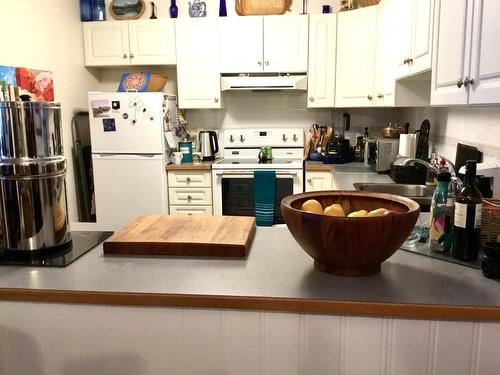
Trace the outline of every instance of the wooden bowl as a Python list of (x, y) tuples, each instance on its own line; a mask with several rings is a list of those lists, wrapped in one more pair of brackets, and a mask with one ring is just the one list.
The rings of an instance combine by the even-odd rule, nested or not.
[[(418, 218), (420, 210), (419, 204), (410, 199), (395, 195), (378, 193), (347, 191), (325, 191), (298, 194), (285, 197), (281, 203), (281, 209), (285, 222), (296, 241), (314, 260), (314, 266), (321, 271), (344, 276), (366, 276), (380, 272), (380, 264), (395, 253), (408, 237)], [(346, 213), (364, 209), (368, 211), (382, 207), (397, 212), (391, 215), (375, 217), (361, 217), (357, 218), (337, 217), (311, 213), (299, 209), (307, 199), (315, 199), (320, 202), (323, 208), (334, 203), (340, 204)]]

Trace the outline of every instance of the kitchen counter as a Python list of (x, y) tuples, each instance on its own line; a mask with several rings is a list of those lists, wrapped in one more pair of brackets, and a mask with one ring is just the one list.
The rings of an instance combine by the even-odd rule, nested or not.
[(354, 190), (354, 183), (394, 183), (390, 176), (385, 174), (379, 174), (374, 170), (372, 166), (367, 166), (362, 163), (354, 162), (343, 164), (325, 164), (321, 162), (311, 161), (305, 161), (305, 171), (328, 171), (332, 173), (334, 184), (335, 187), (340, 190)]
[(500, 321), (500, 282), (483, 277), (481, 271), (445, 262), (400, 250), (382, 265), (382, 272), (371, 277), (354, 278), (340, 277), (320, 272), (313, 267), (313, 261), (297, 244), (286, 227), (259, 228), (247, 259), (194, 258), (166, 256), (105, 256), (100, 245), (69, 266), (59, 269), (0, 266), (0, 300), (118, 305), (158, 306), (280, 311), (435, 319)]

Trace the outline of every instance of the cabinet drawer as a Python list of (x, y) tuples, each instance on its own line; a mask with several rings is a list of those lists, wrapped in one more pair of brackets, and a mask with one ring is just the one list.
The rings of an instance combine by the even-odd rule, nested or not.
[(211, 187), (211, 173), (209, 172), (179, 171), (174, 171), (176, 172), (168, 171), (168, 187)]
[(332, 190), (332, 174), (327, 171), (315, 171), (313, 172), (306, 172), (305, 190), (306, 192), (313, 191)]
[(170, 206), (170, 215), (211, 215), (212, 213), (212, 207), (211, 205), (205, 206), (193, 206), (177, 205), (174, 205)]
[(189, 205), (212, 205), (212, 195), (211, 188), (169, 188), (169, 203), (172, 205), (178, 204)]

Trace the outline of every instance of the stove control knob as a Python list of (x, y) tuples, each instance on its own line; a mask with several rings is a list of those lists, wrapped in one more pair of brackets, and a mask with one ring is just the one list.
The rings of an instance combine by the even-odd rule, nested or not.
[(239, 139), (241, 143), (243, 143), (245, 139), (242, 134), (241, 136), (240, 134), (240, 138)]
[(232, 134), (231, 136), (230, 134), (229, 140), (232, 144), (233, 143), (235, 139)]
[(296, 142), (298, 141), (298, 137), (295, 133), (293, 136), (293, 141)]
[(288, 138), (287, 138), (285, 134), (283, 134), (282, 138), (283, 142), (286, 142)]

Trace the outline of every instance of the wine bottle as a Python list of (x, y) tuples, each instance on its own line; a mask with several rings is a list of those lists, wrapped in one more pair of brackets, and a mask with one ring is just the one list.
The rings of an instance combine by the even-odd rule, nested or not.
[(466, 172), (463, 187), (457, 192), (456, 196), (454, 222), (454, 239), (453, 256), (457, 259), (469, 261), (477, 258), (480, 245), (480, 233), (482, 202), (482, 196), (475, 183), (476, 173), (476, 161), (469, 159), (466, 163)]

